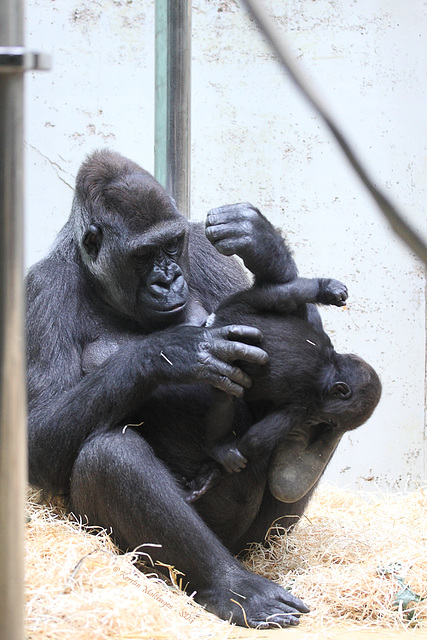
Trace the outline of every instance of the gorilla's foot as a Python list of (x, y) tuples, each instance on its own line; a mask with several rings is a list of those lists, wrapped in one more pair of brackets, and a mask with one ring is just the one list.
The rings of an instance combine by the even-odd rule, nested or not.
[(319, 479), (328, 463), (344, 432), (338, 429), (332, 429), (326, 424), (318, 425), (305, 425), (294, 430), (276, 447), (270, 467), (269, 476), (269, 488), (274, 497), (284, 503), (293, 503), (303, 498)]
[(216, 583), (206, 590), (198, 592), (195, 598), (199, 603), (205, 605), (207, 610), (215, 614), (219, 617), (241, 626), (264, 629), (299, 625), (300, 614), (309, 612), (309, 608), (300, 600), (278, 585), (271, 581), (241, 569), (239, 575), (235, 576), (227, 586)]

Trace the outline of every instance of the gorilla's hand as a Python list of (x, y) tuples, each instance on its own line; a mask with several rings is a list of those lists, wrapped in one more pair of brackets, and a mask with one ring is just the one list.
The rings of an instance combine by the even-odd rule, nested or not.
[(266, 281), (270, 283), (279, 282), (286, 282), (297, 276), (297, 269), (283, 238), (268, 220), (263, 216), (259, 210), (247, 203), (228, 205), (213, 209), (208, 212), (206, 223), (206, 237), (220, 253), (228, 256), (237, 255), (242, 258), (246, 266), (255, 276), (258, 282)]
[(247, 203), (232, 204), (210, 210), (207, 215), (206, 226), (206, 235), (209, 240), (221, 254), (228, 255), (236, 254), (245, 260), (255, 258), (263, 248), (263, 244), (271, 240), (275, 240), (276, 232), (272, 226), (259, 210)]
[(214, 460), (221, 465), (229, 474), (239, 472), (243, 469), (245, 469), (248, 461), (242, 454), (236, 446), (237, 440), (236, 441), (216, 445), (212, 450), (211, 455)]
[(252, 383), (251, 378), (238, 367), (233, 364), (237, 360), (260, 365), (268, 363), (268, 356), (266, 352), (257, 346), (245, 343), (259, 343), (262, 339), (262, 334), (258, 329), (239, 325), (232, 325), (213, 329), (190, 326), (181, 326), (158, 333), (155, 340), (158, 345), (158, 363), (160, 367), (160, 376), (170, 381), (195, 383), (200, 382), (207, 383), (229, 394), (239, 397), (243, 395), (245, 389), (250, 387)]
[(348, 291), (346, 285), (345, 285), (339, 281), (332, 279), (327, 279), (321, 278), (319, 281), (319, 287), (318, 302), (322, 304), (333, 305), (341, 307), (341, 306), (345, 306), (348, 295)]

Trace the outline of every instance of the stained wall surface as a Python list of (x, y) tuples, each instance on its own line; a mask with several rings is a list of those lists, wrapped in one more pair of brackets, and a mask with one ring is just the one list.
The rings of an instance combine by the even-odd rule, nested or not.
[[(333, 276), (347, 283), (350, 293), (348, 309), (323, 311), (325, 323), (337, 349), (359, 353), (380, 371), (384, 389), (381, 404), (369, 422), (343, 440), (326, 476), (342, 486), (389, 489), (412, 488), (426, 482), (425, 384), (426, 380), (425, 268), (392, 233), (320, 121), (280, 69), (245, 12), (234, 0), (197, 0), (193, 2), (192, 133), (192, 216), (202, 219), (210, 207), (238, 201), (252, 201), (276, 225), (282, 228), (294, 249), (302, 276)], [(69, 214), (75, 175), (84, 156), (95, 148), (112, 147), (153, 171), (154, 119), (154, 0), (27, 0), (26, 45), (53, 54), (53, 71), (27, 75), (26, 157), (27, 265), (42, 257)], [(267, 0), (263, 3), (309, 76), (330, 107), (378, 184), (398, 203), (414, 226), (426, 236), (427, 169), (427, 2), (420, 0)]]

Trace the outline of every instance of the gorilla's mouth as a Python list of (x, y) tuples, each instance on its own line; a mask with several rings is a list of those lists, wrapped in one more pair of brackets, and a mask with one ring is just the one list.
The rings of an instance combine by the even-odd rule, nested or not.
[(173, 322), (175, 318), (179, 319), (180, 316), (185, 312), (187, 305), (187, 300), (182, 301), (174, 303), (173, 305), (167, 306), (163, 304), (155, 305), (149, 305), (150, 313), (156, 322), (169, 321)]
[(183, 312), (187, 306), (189, 297), (188, 288), (185, 282), (182, 286), (177, 287), (172, 287), (169, 291), (159, 294), (148, 292), (143, 292), (140, 298), (139, 302), (144, 304), (146, 308), (148, 307), (151, 313), (159, 318), (177, 315)]
[(172, 314), (180, 312), (184, 310), (187, 304), (187, 301), (175, 304), (170, 307), (164, 308), (159, 308), (157, 309), (158, 313), (165, 314)]

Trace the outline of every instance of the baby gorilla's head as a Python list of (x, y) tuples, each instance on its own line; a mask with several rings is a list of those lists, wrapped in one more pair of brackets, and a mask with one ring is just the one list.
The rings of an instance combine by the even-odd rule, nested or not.
[(336, 354), (336, 367), (334, 379), (327, 387), (322, 405), (321, 414), (325, 421), (338, 428), (346, 431), (354, 429), (365, 423), (372, 414), (380, 399), (382, 389), (380, 380), (374, 369), (360, 357), (352, 354)]

